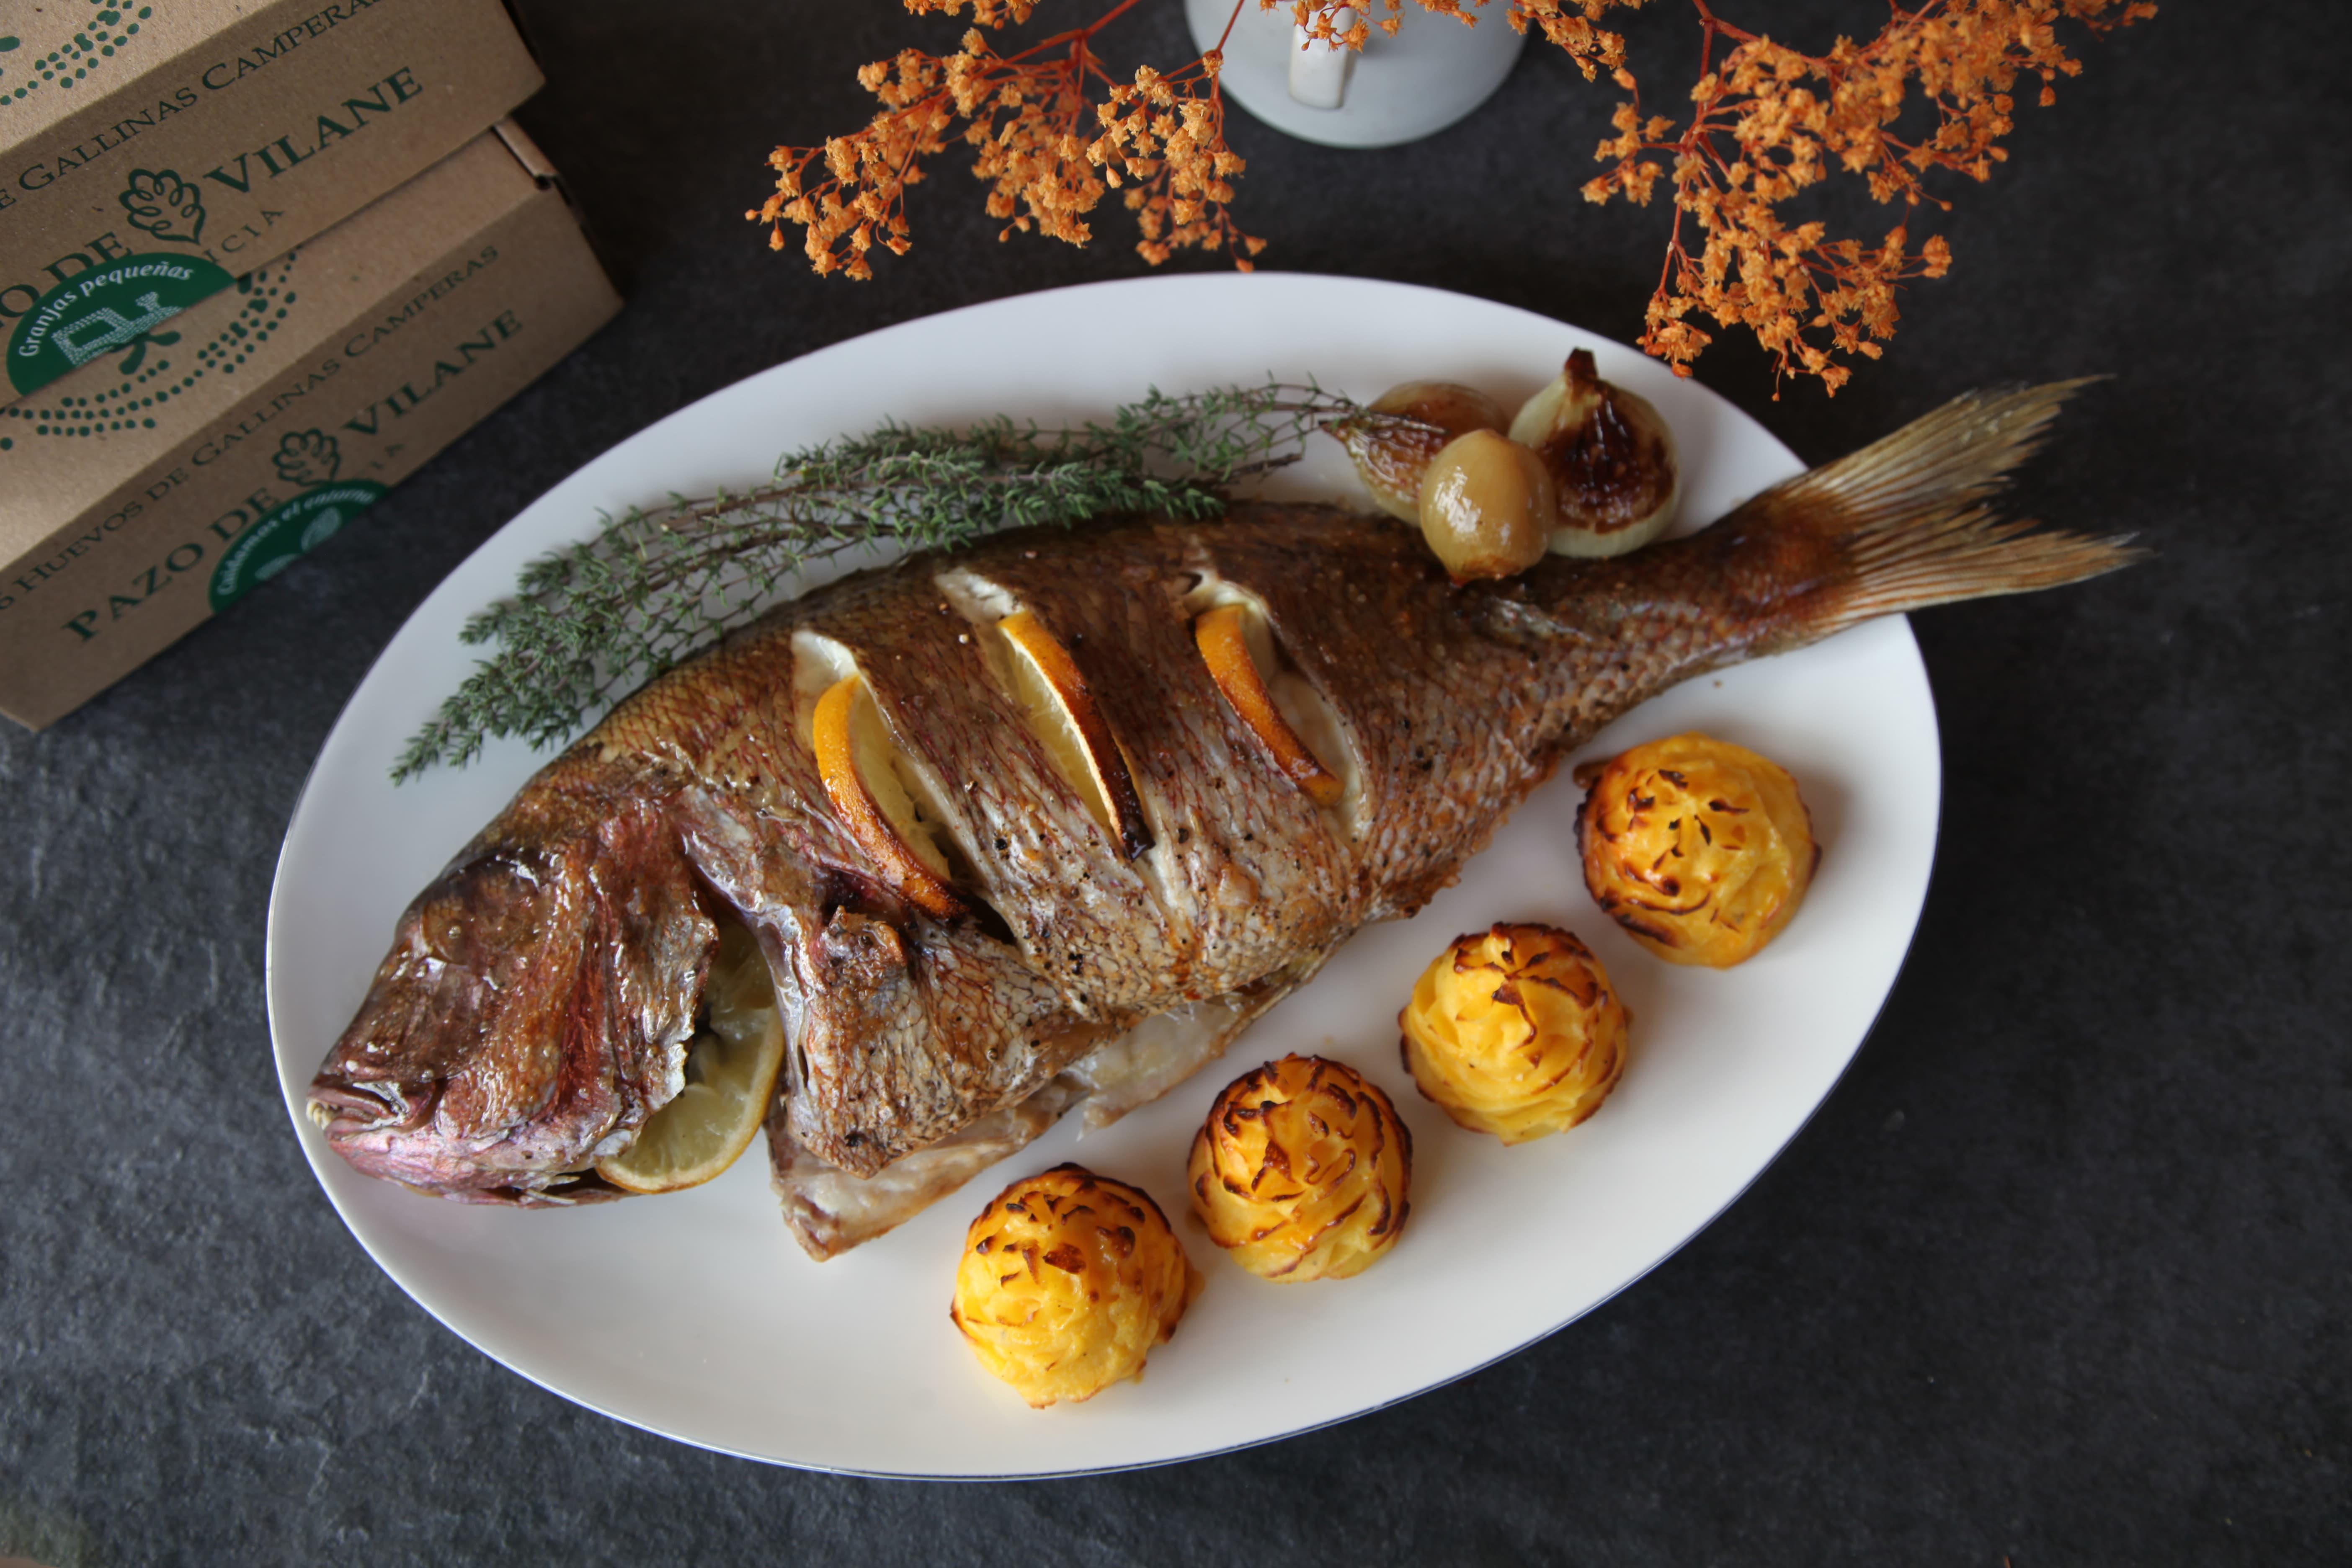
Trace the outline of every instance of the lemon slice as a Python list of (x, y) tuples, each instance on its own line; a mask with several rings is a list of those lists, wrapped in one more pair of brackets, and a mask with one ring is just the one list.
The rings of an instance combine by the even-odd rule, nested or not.
[(1117, 840), (1128, 859), (1150, 847), (1153, 840), (1123, 753), (1069, 652), (1032, 612), (1020, 611), (999, 621), (996, 626), (1013, 652), (1008, 668), (1013, 693), (1027, 711), (1031, 727), (1062, 774), (1085, 801), (1098, 824)]
[(1244, 605), (1228, 604), (1202, 613), (1194, 624), (1196, 644), (1216, 685), (1236, 713), (1265, 745), (1283, 773), (1318, 805), (1337, 807), (1346, 791), (1342, 780), (1324, 765), (1279, 711), (1250, 643), (1251, 612)]
[(934, 917), (944, 919), (967, 911), (968, 906), (951, 886), (949, 861), (897, 772), (893, 745), (863, 677), (853, 674), (835, 683), (818, 701), (812, 722), (812, 738), (820, 776), (843, 825), (898, 890)]
[(628, 1150), (597, 1161), (596, 1169), (608, 1182), (631, 1192), (650, 1194), (679, 1190), (709, 1181), (724, 1172), (749, 1146), (767, 1115), (784, 1054), (784, 1032), (770, 972), (754, 938), (740, 924), (725, 924), (706, 991), (709, 1026), (689, 1044), (683, 1089), (649, 1118)]

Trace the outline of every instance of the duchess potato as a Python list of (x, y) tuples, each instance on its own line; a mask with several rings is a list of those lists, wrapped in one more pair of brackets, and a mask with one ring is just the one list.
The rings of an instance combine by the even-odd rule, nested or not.
[(1193, 1144), (1187, 1173), (1194, 1206), (1215, 1243), (1249, 1272), (1281, 1283), (1346, 1278), (1363, 1271), (1395, 1245), (1407, 1216), (1412, 1138), (1385, 1093), (1344, 1064), (1312, 1057), (1286, 1056), (1234, 1080), (1219, 1095)]
[(1621, 1077), (1627, 1057), (1627, 1016), (1600, 963), (1573, 934), (1547, 926), (1496, 924), (1486, 932), (1462, 935), (1423, 972), (1400, 1017), (1403, 1059), (1423, 1093), (1466, 1130), (1495, 1134), (1507, 1146), (1574, 1127), (1595, 1111)]
[(1149, 1352), (1170, 1338), (1202, 1281), (1154, 1200), (1139, 1189), (1067, 1163), (1008, 1185), (969, 1227), (950, 1315), (983, 1367), (1040, 1409), (1060, 1401), (1083, 1402), (1120, 1379), (1140, 1379)]
[(1746, 961), (1770, 942), (1799, 910), (1821, 858), (1807, 810), (1792, 777), (1779, 765), (1744, 748), (1695, 731), (1635, 747), (1607, 763), (1591, 781), (1577, 825), (1587, 887), (1603, 910), (1647, 950), (1668, 962), (1723, 968)]

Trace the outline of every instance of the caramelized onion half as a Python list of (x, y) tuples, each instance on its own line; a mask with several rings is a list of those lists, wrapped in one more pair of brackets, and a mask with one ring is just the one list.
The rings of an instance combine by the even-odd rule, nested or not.
[(1652, 541), (1671, 525), (1679, 500), (1679, 459), (1672, 432), (1649, 400), (1599, 378), (1591, 351), (1579, 349), (1570, 356), (1560, 375), (1522, 406), (1509, 427), (1510, 437), (1538, 451), (1553, 482), (1557, 506), (1549, 547), (1556, 553), (1590, 558), (1620, 555)]

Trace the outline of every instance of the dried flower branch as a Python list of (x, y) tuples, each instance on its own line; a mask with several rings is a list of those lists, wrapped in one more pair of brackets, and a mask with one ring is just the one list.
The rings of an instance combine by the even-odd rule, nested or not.
[(1533, 28), (1539, 31), (1547, 41), (1561, 48), (1577, 64), (1587, 82), (1593, 81), (1603, 68), (1620, 88), (1633, 91), (1637, 83), (1624, 63), (1623, 36), (1597, 26), (1598, 18), (1616, 5), (1638, 9), (1645, 0), (1514, 0), (1509, 15), (1509, 25), (1523, 34)]
[(1124, 195), (1125, 205), (1136, 213), (1141, 237), (1136, 248), (1151, 265), (1160, 264), (1178, 247), (1224, 248), (1244, 272), (1266, 242), (1244, 233), (1231, 219), (1232, 179), (1245, 164), (1224, 142), (1223, 100), (1215, 81), (1220, 58), (1214, 51), (1166, 78), (1148, 67), (1138, 68), (1132, 86), (1115, 86), (1098, 113), (1102, 132), (1087, 148), (1087, 156), (1102, 168), (1110, 185), (1139, 182)]
[(474, 617), (462, 635), (466, 643), (499, 645), (409, 742), (392, 773), (397, 782), (443, 762), (464, 765), (490, 737), (520, 736), (541, 747), (561, 742), (622, 694), (754, 617), (785, 594), (806, 566), (871, 546), (949, 547), (1015, 525), (1073, 524), (1098, 516), (1141, 511), (1193, 519), (1221, 514), (1234, 486), (1297, 460), (1309, 434), (1335, 421), (1388, 420), (1318, 386), (1271, 383), (1173, 396), (1157, 392), (1116, 410), (1108, 423), (1048, 431), (1000, 417), (961, 431), (890, 426), (784, 455), (769, 486), (688, 499), (609, 519), (593, 538), (531, 563), (512, 596)]
[[(1782, 374), (1813, 374), (1832, 393), (1851, 376), (1850, 357), (1877, 358), (1898, 321), (1896, 292), (1907, 279), (1944, 276), (1951, 256), (1939, 237), (1914, 247), (1906, 223), (1876, 243), (1831, 237), (1822, 222), (1789, 223), (1780, 209), (1837, 167), (1862, 177), (1879, 202), (1949, 206), (1923, 184), (1933, 169), (1983, 182), (2006, 156), (2017, 80), (2039, 78), (2041, 103), (2053, 102), (2054, 82), (2083, 68), (2056, 36), (2062, 20), (2100, 35), (2156, 15), (2146, 0), (1891, 0), (1885, 24), (1864, 44), (1841, 37), (1825, 55), (1806, 55), (1717, 16), (1708, 0), (1691, 0), (1700, 26), (1699, 74), (1687, 122), (1644, 114), (1622, 35), (1600, 25), (1612, 10), (1641, 8), (1645, 0), (1507, 0), (1508, 25), (1562, 49), (1590, 82), (1604, 74), (1628, 94), (1597, 154), (1608, 169), (1582, 188), (1588, 201), (1647, 204), (1662, 178), (1672, 191), (1674, 220), (1641, 345), (1684, 374), (1713, 337), (1692, 319), (1751, 329)], [(1342, 28), (1343, 0), (1237, 0), (1218, 47), (1169, 72), (1139, 65), (1129, 82), (1112, 78), (1092, 40), (1139, 0), (1120, 0), (1093, 22), (1006, 56), (987, 34), (1028, 20), (1036, 0), (904, 0), (911, 13), (971, 16), (961, 52), (940, 58), (911, 49), (859, 73), (884, 108), (865, 130), (816, 147), (776, 149), (777, 191), (746, 216), (769, 225), (773, 248), (796, 224), (814, 269), (868, 279), (871, 248), (908, 249), (905, 194), (961, 124), (1004, 237), (1031, 229), (1082, 246), (1093, 237), (1086, 216), (1115, 187), (1142, 230), (1137, 251), (1156, 266), (1182, 247), (1223, 248), (1245, 271), (1265, 242), (1241, 230), (1229, 210), (1244, 162), (1225, 142), (1222, 47), (1245, 5), (1286, 10), (1313, 40), (1360, 49), (1374, 28), (1396, 32), (1404, 0), (1360, 0)], [(1491, 0), (1414, 0), (1420, 8), (1473, 25)]]
[(970, 7), (973, 23), (957, 54), (940, 58), (912, 49), (863, 68), (858, 79), (884, 106), (865, 131), (812, 148), (779, 147), (769, 161), (777, 173), (777, 191), (746, 217), (770, 225), (772, 248), (783, 248), (785, 224), (799, 225), (814, 270), (870, 279), (869, 252), (877, 243), (900, 255), (910, 247), (904, 207), (907, 189), (925, 178), (921, 160), (943, 152), (958, 121), (961, 140), (976, 150), (973, 174), (992, 184), (986, 210), (1007, 224), (1000, 237), (1032, 230), (1080, 246), (1093, 237), (1087, 218), (1108, 187), (1122, 186), (1143, 235), (1138, 250), (1155, 264), (1182, 246), (1225, 247), (1242, 267), (1265, 243), (1240, 231), (1225, 209), (1243, 163), (1225, 143), (1216, 50), (1167, 74), (1140, 66), (1129, 84), (1111, 77), (1090, 40), (1139, 1), (1122, 0), (1087, 26), (1064, 32), (1009, 56), (999, 52), (984, 30), (1027, 20), (1034, 0), (906, 0), (911, 12), (953, 15)]
[[(1864, 178), (1877, 201), (1949, 207), (1921, 184), (1927, 170), (1943, 168), (1983, 183), (2008, 153), (1999, 141), (2012, 129), (2011, 90), (2021, 74), (2040, 77), (2042, 103), (2054, 102), (2053, 82), (2082, 68), (2056, 40), (2054, 24), (2063, 16), (2101, 34), (2156, 14), (2145, 0), (1931, 0), (1912, 11), (1895, 6), (1883, 30), (1865, 45), (1841, 37), (1826, 56), (1808, 56), (1719, 19), (1705, 0), (1692, 0), (1701, 24), (1700, 71), (1690, 121), (1677, 136), (1668, 117), (1643, 118), (1639, 89), (1621, 69), (1617, 79), (1634, 92), (1612, 119), (1618, 136), (1602, 142), (1597, 155), (1612, 167), (1582, 189), (1596, 205), (1619, 195), (1645, 205), (1671, 157), (1675, 221), (1641, 345), (1684, 374), (1712, 337), (1687, 320), (1695, 312), (1752, 330), (1781, 374), (1812, 374), (1833, 394), (1852, 374), (1837, 354), (1878, 358), (1897, 321), (1896, 287), (1908, 278), (1945, 276), (1951, 256), (1940, 237), (1910, 252), (1906, 226), (1897, 224), (1878, 246), (1829, 237), (1822, 223), (1784, 224), (1778, 206), (1822, 179), (1832, 162)], [(1932, 126), (1912, 140), (1897, 132), (1913, 107), (1912, 81)], [(1696, 249), (1685, 239), (1685, 219), (1698, 231)], [(1731, 46), (1718, 64), (1714, 58), (1718, 39)], [(1530, 8), (1553, 0), (1518, 0)]]
[[(1136, 0), (1127, 0), (1097, 22), (1007, 58), (997, 53), (982, 28), (1026, 19), (1030, 0), (970, 0), (977, 25), (965, 34), (961, 52), (940, 58), (912, 49), (862, 68), (858, 80), (886, 106), (865, 132), (813, 148), (779, 148), (770, 161), (778, 172), (777, 189), (758, 214), (772, 225), (772, 245), (781, 249), (784, 221), (803, 226), (805, 251), (819, 274), (840, 270), (860, 280), (871, 277), (868, 254), (877, 242), (901, 255), (910, 247), (904, 206), (907, 189), (924, 178), (920, 159), (942, 152), (956, 120), (966, 121), (963, 140), (977, 149), (974, 174), (992, 183), (987, 210), (1015, 226), (1082, 245), (1091, 235), (1081, 216), (1099, 199), (1103, 184), (1071, 142), (1083, 116), (1087, 84), (1102, 72), (1088, 46), (1089, 37)], [(910, 10), (954, 12), (967, 0), (908, 0)], [(825, 176), (811, 185), (806, 176), (821, 157)]]

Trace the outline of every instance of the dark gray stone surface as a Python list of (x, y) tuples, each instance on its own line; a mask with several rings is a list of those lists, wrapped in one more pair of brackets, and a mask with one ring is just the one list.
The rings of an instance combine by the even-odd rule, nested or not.
[[(1911, 962), (1855, 1068), (1785, 1156), (1724, 1217), (1646, 1280), (1538, 1347), (1389, 1412), (1247, 1454), (1094, 1481), (942, 1488), (803, 1475), (716, 1458), (613, 1424), (522, 1383), (436, 1325), (368, 1262), (319, 1194), (283, 1121), (262, 1009), (262, 920), (276, 845), (316, 748), (376, 652), (435, 582), (536, 493), (632, 430), (752, 371), (889, 321), (1032, 288), (1138, 271), (1118, 215), (1088, 251), (995, 236), (954, 160), (918, 194), (919, 249), (869, 286), (820, 283), (739, 218), (762, 195), (765, 149), (856, 124), (856, 65), (954, 25), (913, 25), (887, 4), (529, 4), (523, 6), (552, 82), (522, 117), (575, 185), (632, 302), (617, 323), (297, 569), (47, 734), (0, 736), (0, 1549), (71, 1566), (167, 1563), (1333, 1562), (2285, 1563), (2352, 1560), (2352, 1155), (2345, 835), (2347, 279), (2352, 229), (2341, 8), (2186, 6), (2102, 46), (2052, 110), (2021, 109), (2012, 162), (1937, 222), (1959, 258), (1949, 280), (1915, 288), (1891, 355), (1832, 402), (1799, 384), (1777, 401), (1753, 347), (1722, 342), (1700, 374), (1817, 462), (1981, 382), (2109, 372), (2028, 479), (2025, 502), (2054, 521), (2142, 530), (2156, 563), (2063, 595), (1939, 610), (1917, 622), (1941, 710), (1949, 775), (1937, 877)], [(1375, 155), (1308, 149), (1239, 122), (1245, 221), (1275, 241), (1265, 265), (1446, 285), (1632, 338), (1663, 244), (1664, 213), (1591, 209), (1574, 195), (1613, 98), (1538, 51), (1477, 118), (1421, 146)], [(1730, 12), (1808, 45), (1874, 24), (1870, 0), (1735, 4)], [(1632, 23), (1661, 101), (1689, 79), (1691, 27), (1671, 2)], [(1152, 0), (1104, 42), (1114, 61), (1185, 56), (1175, 0)]]

